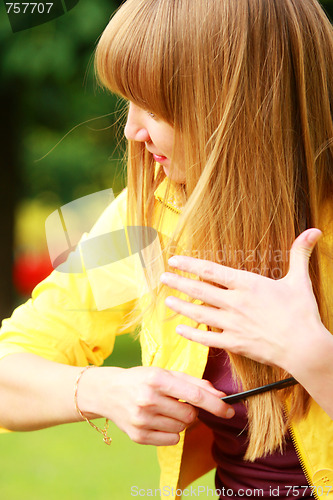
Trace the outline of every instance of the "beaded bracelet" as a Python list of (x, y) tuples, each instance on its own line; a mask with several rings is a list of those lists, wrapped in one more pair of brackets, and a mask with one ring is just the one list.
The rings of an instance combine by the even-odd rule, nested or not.
[(89, 365), (85, 367), (84, 367), (79, 373), (76, 380), (74, 388), (74, 401), (75, 407), (77, 412), (83, 420), (84, 420), (92, 427), (97, 431), (103, 435), (103, 440), (105, 444), (110, 445), (111, 445), (112, 439), (112, 438), (107, 435), (108, 430), (109, 426), (109, 420), (107, 417), (106, 420), (105, 425), (103, 429), (102, 429), (98, 427), (85, 416), (81, 411), (78, 405), (77, 396), (79, 383), (82, 376), (85, 371), (91, 368), (95, 368), (95, 366), (93, 365)]

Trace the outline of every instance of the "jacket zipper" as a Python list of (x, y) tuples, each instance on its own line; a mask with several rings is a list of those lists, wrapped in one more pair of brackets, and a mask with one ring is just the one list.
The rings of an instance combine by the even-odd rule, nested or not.
[[(310, 488), (311, 488), (311, 495), (318, 500), (320, 500), (317, 491), (315, 487), (312, 483), (309, 473), (306, 467), (295, 435), (293, 428), (290, 425), (288, 428), (292, 442), (302, 470)], [(284, 411), (286, 417), (289, 415), (285, 406)]]
[(164, 202), (159, 198), (154, 198), (160, 203), (173, 212), (179, 215), (181, 212), (180, 210)]

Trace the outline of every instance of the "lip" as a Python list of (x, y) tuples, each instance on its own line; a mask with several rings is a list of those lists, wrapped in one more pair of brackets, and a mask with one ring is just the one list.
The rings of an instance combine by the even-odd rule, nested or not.
[(152, 151), (146, 146), (147, 151), (151, 153), (153, 156), (154, 160), (158, 163), (163, 163), (169, 159), (166, 156), (155, 153)]
[(163, 163), (168, 160), (168, 158), (164, 156), (155, 154), (153, 154), (153, 156), (154, 160), (158, 163)]

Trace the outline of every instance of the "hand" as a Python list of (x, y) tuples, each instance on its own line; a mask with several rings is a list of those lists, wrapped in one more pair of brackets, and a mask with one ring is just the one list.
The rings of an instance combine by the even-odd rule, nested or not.
[(188, 317), (201, 324), (205, 324), (224, 331), (220, 333), (203, 331), (186, 325), (177, 326), (176, 331), (182, 336), (207, 346), (222, 348), (253, 359), (259, 362), (278, 366), (292, 373), (295, 360), (299, 352), (307, 346), (310, 351), (322, 326), (308, 271), (309, 258), (314, 247), (321, 235), (319, 229), (309, 229), (301, 234), (294, 242), (291, 249), (289, 272), (283, 279), (275, 280), (246, 271), (233, 269), (211, 262), (183, 256), (172, 257), (168, 262), (171, 266), (226, 287), (222, 289), (201, 281), (189, 279), (170, 273), (164, 273), (161, 277), (161, 281), (170, 287), (185, 293), (194, 299), (198, 299), (211, 306), (193, 304), (172, 296), (166, 299), (166, 304), (177, 313)]
[(179, 433), (196, 420), (199, 407), (223, 418), (231, 418), (234, 414), (233, 408), (220, 400), (225, 394), (215, 389), (208, 381), (199, 379), (183, 373), (170, 371), (154, 367), (137, 367), (128, 369), (103, 367), (96, 370), (90, 370), (83, 375), (80, 384), (78, 394), (78, 406), (84, 414), (91, 414), (108, 417), (134, 441), (141, 444), (157, 445), (175, 445), (179, 440)]

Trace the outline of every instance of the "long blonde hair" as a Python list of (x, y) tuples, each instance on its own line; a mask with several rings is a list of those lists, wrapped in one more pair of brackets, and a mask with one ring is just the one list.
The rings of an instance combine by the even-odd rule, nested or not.
[[(189, 253), (195, 249), (197, 255), (208, 255), (218, 263), (223, 249), (223, 264), (256, 272), (274, 278), (282, 277), (288, 270), (288, 252), (295, 237), (307, 227), (319, 227), (319, 205), (332, 195), (333, 181), (333, 30), (317, 0), (128, 0), (115, 15), (100, 39), (96, 55), (96, 69), (101, 82), (109, 89), (147, 109), (175, 127), (174, 159), (181, 152), (186, 171), (186, 201), (172, 244)], [(250, 460), (282, 448), (286, 425), (283, 412), (285, 394), (271, 392), (248, 400), (249, 442), (246, 458)], [(128, 156), (129, 213), (138, 225), (150, 225), (154, 191), (163, 178), (162, 172), (156, 178), (152, 157), (143, 144), (130, 142)], [(245, 389), (275, 381), (286, 375), (277, 367), (263, 365), (239, 355), (229, 354), (235, 375)], [(309, 397), (301, 386), (291, 389), (291, 409), (288, 421), (306, 414)], [(323, 310), (323, 298), (320, 291), (319, 252), (315, 251), (311, 260), (311, 276), (319, 307)], [(274, 258), (277, 251), (282, 258)]]

